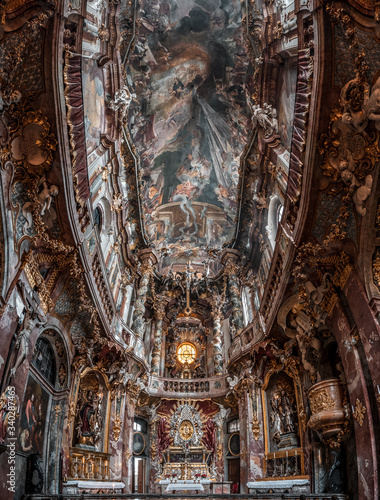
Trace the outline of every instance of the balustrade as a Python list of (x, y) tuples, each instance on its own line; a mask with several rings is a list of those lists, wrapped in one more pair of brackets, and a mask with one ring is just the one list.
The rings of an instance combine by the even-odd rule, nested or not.
[(210, 389), (210, 385), (208, 381), (195, 381), (197, 382), (192, 381), (164, 380), (164, 391), (183, 392), (208, 392)]

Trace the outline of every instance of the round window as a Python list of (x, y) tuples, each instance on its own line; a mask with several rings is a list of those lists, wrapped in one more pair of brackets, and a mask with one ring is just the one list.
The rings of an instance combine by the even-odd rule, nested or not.
[(185, 363), (190, 364), (195, 360), (196, 356), (196, 350), (194, 345), (188, 342), (183, 342), (178, 348), (177, 353), (177, 357), (180, 363), (185, 364)]

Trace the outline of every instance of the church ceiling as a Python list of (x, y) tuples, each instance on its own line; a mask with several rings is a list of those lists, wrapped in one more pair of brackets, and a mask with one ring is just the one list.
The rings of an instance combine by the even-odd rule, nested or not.
[(126, 67), (128, 84), (135, 94), (130, 106), (128, 116), (129, 137), (136, 149), (140, 182), (140, 195), (146, 241), (157, 250), (164, 250), (168, 256), (164, 264), (187, 262), (188, 258), (194, 263), (202, 261), (208, 248), (218, 249), (234, 240), (238, 213), (240, 164), (246, 145), (249, 141), (251, 109), (249, 99), (252, 83), (252, 68), (243, 32), (241, 2), (227, 2), (220, 0), (162, 0), (151, 2), (143, 0), (137, 15), (135, 44), (127, 59)]

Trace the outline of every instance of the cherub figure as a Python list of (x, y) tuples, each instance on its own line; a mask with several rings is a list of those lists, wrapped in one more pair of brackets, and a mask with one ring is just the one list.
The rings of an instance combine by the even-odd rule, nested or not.
[(43, 183), (43, 188), (42, 190), (38, 196), (38, 200), (42, 206), (41, 212), (40, 213), (42, 217), (45, 213), (45, 212), (50, 210), (51, 205), (53, 198), (57, 196), (59, 192), (57, 186), (55, 185), (51, 185), (50, 188), (45, 180)]

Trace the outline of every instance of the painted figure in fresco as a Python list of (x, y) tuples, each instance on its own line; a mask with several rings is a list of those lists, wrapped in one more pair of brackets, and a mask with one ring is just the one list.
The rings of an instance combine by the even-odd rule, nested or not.
[(28, 429), (24, 429), (20, 436), (20, 442), (21, 448), (23, 452), (28, 452), (32, 450), (33, 446), (30, 439), (30, 435)]
[(38, 394), (36, 399), (35, 410), (35, 424), (33, 428), (33, 435), (31, 436), (32, 440), (33, 449), (39, 451), (41, 454), (43, 450), (44, 424), (44, 420), (45, 416), (43, 412), (42, 395)]
[(41, 322), (37, 314), (27, 309), (25, 313), (23, 324), (22, 328), (18, 336), (16, 343), (16, 349), (19, 349), (18, 355), (14, 366), (11, 370), (10, 378), (14, 377), (18, 368), (23, 364), (27, 357), (30, 338), (31, 333), (35, 327), (42, 326), (46, 324), (46, 322)]
[(23, 423), (23, 428), (27, 428), (29, 430), (29, 434), (32, 435), (33, 433), (34, 427), (36, 423), (35, 408), (35, 396), (33, 392), (28, 399), (27, 402), (25, 410), (25, 419)]
[(20, 431), (20, 444), (23, 451), (43, 452), (44, 431), (45, 427), (46, 411), (46, 400), (44, 403), (43, 395), (38, 384), (30, 380), (27, 387), (21, 416)]
[[(242, 13), (240, 9), (232, 9), (219, 2), (203, 2), (201, 7), (195, 0), (154, 2), (142, 0), (139, 15), (141, 23), (137, 31), (134, 51), (128, 58), (127, 71), (137, 95), (138, 104), (133, 103), (129, 110), (128, 125), (143, 165), (144, 175), (143, 205), (149, 230), (147, 235), (156, 248), (169, 247), (177, 254), (179, 242), (188, 249), (190, 245), (202, 239), (206, 243), (219, 246), (230, 238), (237, 207), (236, 202), (240, 157), (250, 132), (249, 119), (251, 112), (245, 96), (249, 94), (247, 68), (249, 63), (241, 25)], [(220, 215), (209, 223), (206, 216), (207, 230), (200, 231), (199, 208), (204, 202), (219, 209)], [(157, 210), (150, 221), (151, 210), (173, 202), (168, 209), (175, 217), (173, 230), (169, 232), (169, 225), (162, 228), (157, 222), (164, 223)]]
[[(180, 184), (177, 188), (172, 198), (174, 202), (180, 202), (180, 208), (186, 215), (186, 225), (179, 230), (184, 236), (185, 230), (190, 228), (193, 223), (194, 225), (194, 230), (190, 235), (197, 234), (198, 230), (198, 226), (196, 220), (196, 214), (191, 202), (191, 198), (198, 189), (188, 180), (185, 184)], [(192, 224), (190, 224), (190, 214), (193, 218)]]

